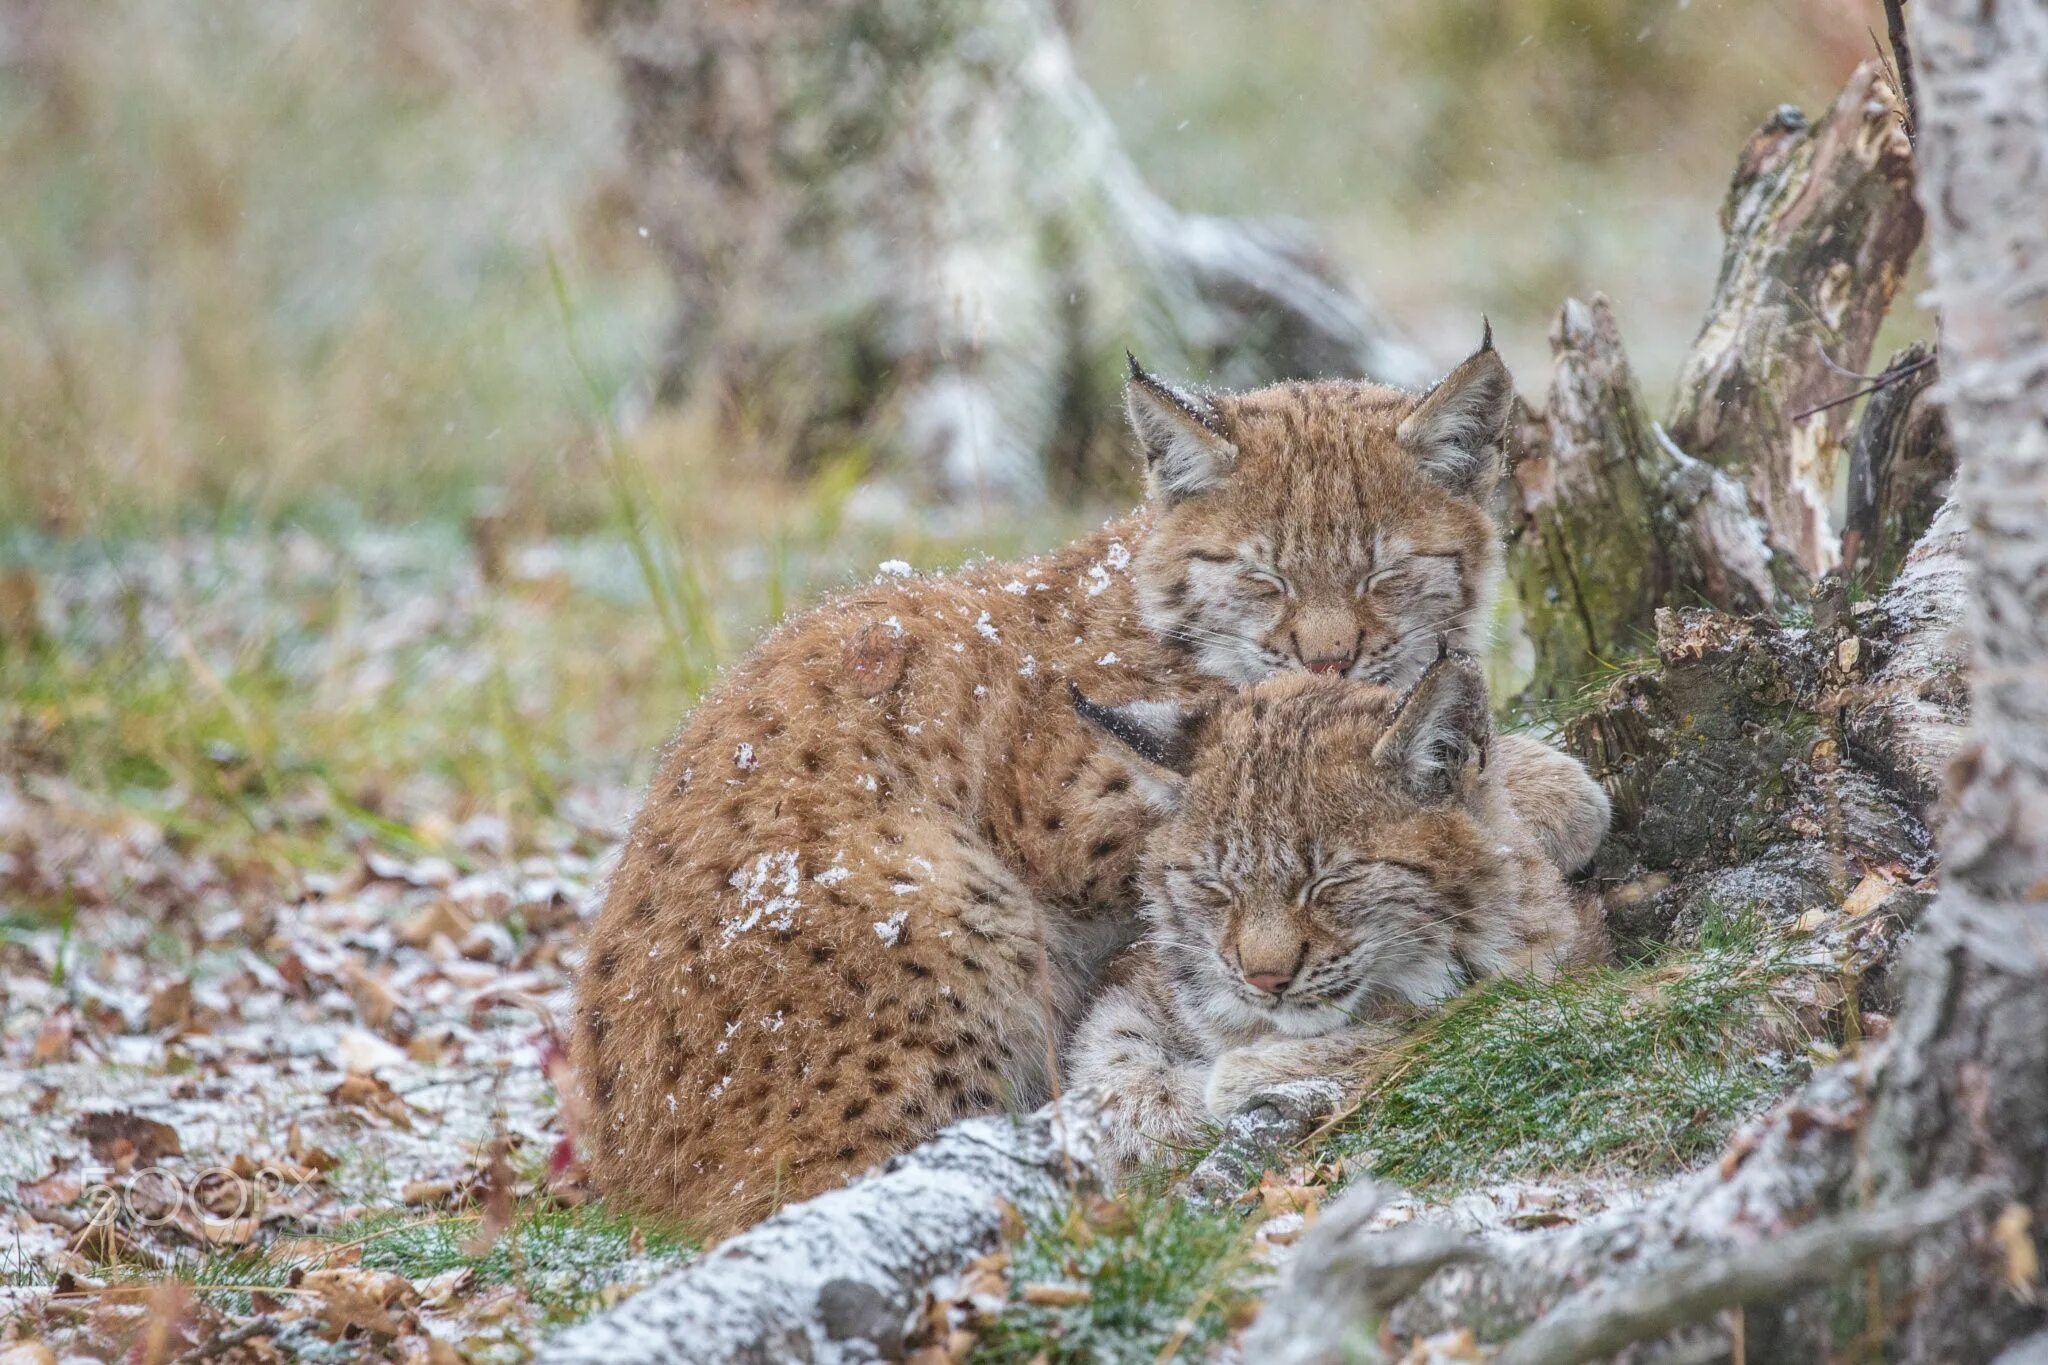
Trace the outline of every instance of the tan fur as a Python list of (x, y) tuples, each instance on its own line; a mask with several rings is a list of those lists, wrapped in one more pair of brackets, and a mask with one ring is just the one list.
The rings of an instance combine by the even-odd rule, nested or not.
[[(1446, 386), (1428, 400), (1359, 382), (1294, 384), (1237, 396), (1185, 394), (1139, 373), (1131, 392), (1154, 495), (1145, 510), (1040, 560), (870, 586), (782, 625), (697, 708), (667, 753), (621, 856), (579, 974), (576, 1058), (593, 1118), (585, 1146), (598, 1183), (619, 1198), (721, 1231), (842, 1180), (963, 1115), (1041, 1102), (1060, 1043), (1110, 958), (1137, 933), (1135, 876), (1149, 793), (1065, 700), (1070, 681), (1103, 699), (1193, 699), (1302, 662), (1309, 610), (1343, 611), (1357, 633), (1356, 675), (1412, 681), (1448, 633), (1455, 646), (1482, 625), (1500, 554), (1481, 503), (1497, 459), (1497, 431), (1472, 437), (1484, 472), (1440, 479)], [(1419, 412), (1433, 446), (1409, 448), (1394, 433)], [(1488, 350), (1467, 365), (1489, 384), (1500, 363)], [(1253, 575), (1285, 574), (1283, 589)]]
[(1546, 977), (1564, 965), (1603, 958), (1605, 939), (1590, 899), (1575, 897), (1508, 795), (1505, 773), (1490, 760), (1483, 679), (1455, 659), (1433, 668), (1411, 695), (1326, 678), (1280, 677), (1185, 714), (1155, 707), (1141, 718), (1152, 731), (1180, 726), (1185, 776), (1162, 775), (1175, 793), (1175, 810), (1148, 839), (1141, 873), (1149, 936), (1126, 957), (1078, 1030), (1070, 1054), (1069, 1083), (1099, 1090), (1110, 1110), (1109, 1164), (1122, 1168), (1199, 1140), (1202, 1129), (1266, 1087), (1289, 1079), (1346, 1074), (1399, 1036), (1393, 1017), (1451, 994), (1473, 979), (1507, 973)]

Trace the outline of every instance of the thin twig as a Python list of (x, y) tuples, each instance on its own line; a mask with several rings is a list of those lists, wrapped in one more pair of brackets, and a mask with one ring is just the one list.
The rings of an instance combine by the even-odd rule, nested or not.
[(1795, 422), (1870, 395), (1890, 386), (1907, 376), (1934, 363), (1936, 356), (1929, 354), (1909, 363), (1887, 371), (1866, 387), (1791, 414), (1788, 420)]
[(1919, 126), (1913, 64), (1903, 13), (1905, 0), (1884, 0), (1889, 40), (1905, 109), (1905, 129), (1909, 142), (1916, 141)]
[(1822, 1218), (1757, 1245), (1733, 1249), (1723, 1248), (1675, 1258), (1655, 1273), (1610, 1291), (1586, 1290), (1561, 1302), (1496, 1356), (1494, 1365), (1569, 1365), (1610, 1356), (1631, 1343), (1655, 1338), (1726, 1308), (1781, 1299), (1793, 1289), (1832, 1280), (1872, 1257), (1899, 1249), (1931, 1231), (1946, 1227), (1999, 1192), (1995, 1182), (1977, 1182), (1964, 1187), (1945, 1182), (1894, 1205)]

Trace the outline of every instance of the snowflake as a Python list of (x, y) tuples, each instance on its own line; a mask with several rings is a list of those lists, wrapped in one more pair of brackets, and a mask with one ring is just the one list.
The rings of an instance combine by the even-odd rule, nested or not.
[(1098, 666), (1107, 667), (1116, 664), (1120, 662), (1119, 657), (1113, 650), (1104, 654), (1101, 658), (1096, 661)]
[(1027, 654), (1018, 670), (1018, 676), (1026, 678), (1034, 677), (1037, 672), (1037, 662), (1033, 655)]
[(800, 875), (797, 852), (792, 851), (760, 854), (751, 867), (743, 867), (732, 873), (728, 884), (739, 893), (740, 914), (724, 920), (723, 942), (729, 945), (739, 934), (751, 929), (764, 920), (778, 932), (794, 928), (796, 910), (802, 909), (799, 897)]
[(872, 927), (877, 936), (886, 946), (895, 947), (901, 940), (908, 915), (907, 911), (899, 910), (884, 920), (873, 922)]
[(743, 771), (753, 771), (760, 766), (753, 747), (750, 743), (742, 742), (735, 748), (734, 761), (736, 767)]
[(1000, 638), (998, 631), (991, 618), (991, 614), (983, 609), (975, 623), (975, 631), (984, 638), (992, 642), (999, 642)]
[(905, 561), (898, 559), (892, 559), (881, 562), (877, 567), (880, 574), (901, 577), (908, 577), (913, 571), (912, 566)]

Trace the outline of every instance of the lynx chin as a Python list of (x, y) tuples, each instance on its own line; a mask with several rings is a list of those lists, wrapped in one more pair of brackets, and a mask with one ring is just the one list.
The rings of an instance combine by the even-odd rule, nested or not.
[[(1171, 795), (1173, 810), (1147, 842), (1140, 875), (1147, 936), (1112, 968), (1111, 981), (1076, 1030), (1067, 1081), (1099, 1091), (1108, 1113), (1107, 1165), (1118, 1171), (1199, 1142), (1206, 1128), (1265, 1088), (1288, 1080), (1345, 1076), (1398, 1037), (1400, 1015), (1434, 1004), (1475, 979), (1508, 973), (1545, 977), (1567, 964), (1603, 959), (1605, 939), (1592, 898), (1575, 896), (1510, 800), (1477, 667), (1447, 657), (1406, 693), (1321, 678), (1279, 677), (1222, 702), (1099, 705), (1076, 694), (1077, 707), (1129, 750), (1132, 762)], [(1605, 830), (1606, 798), (1586, 779), (1576, 818)]]
[[(1028, 561), (925, 577), (892, 571), (778, 627), (696, 708), (670, 746), (632, 828), (578, 973), (575, 1056), (590, 1116), (584, 1135), (592, 1172), (612, 1196), (720, 1231), (837, 1183), (965, 1115), (1040, 1103), (1062, 1044), (1111, 959), (1136, 937), (1138, 849), (1157, 818), (1162, 785), (1107, 750), (1066, 699), (1070, 683), (1107, 703), (1193, 704), (1277, 672), (1411, 684), (1442, 646), (1474, 647), (1484, 636), (1501, 554), (1484, 502), (1494, 485), (1513, 386), (1489, 343), (1423, 396), (1353, 380), (1286, 384), (1235, 395), (1173, 387), (1132, 365), (1126, 400), (1145, 464), (1145, 505), (1076, 544)], [(1566, 759), (1531, 745), (1529, 790)]]

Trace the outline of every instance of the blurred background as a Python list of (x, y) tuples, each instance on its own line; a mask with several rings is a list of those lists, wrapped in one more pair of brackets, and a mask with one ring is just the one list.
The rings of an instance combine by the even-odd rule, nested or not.
[[(635, 214), (617, 78), (571, 0), (95, 0), (4, 0), (0, 34), (0, 503), (9, 522), (63, 532), (336, 512), (386, 519), (470, 515), (483, 500), (540, 530), (587, 529), (606, 514), (597, 427), (657, 368), (672, 307), (668, 279)], [(1872, 45), (1876, 5), (1847, 0), (1385, 0), (1079, 2), (1069, 16), (1077, 64), (1145, 180), (1174, 207), (1224, 214), (1297, 216), (1439, 370), (1470, 347), (1487, 312), (1526, 393), (1541, 392), (1547, 323), (1565, 295), (1600, 289), (1615, 298), (1639, 374), (1658, 395), (1697, 325), (1718, 261), (1717, 208), (1742, 139), (1781, 101), (1818, 110)], [(622, 433), (653, 472), (717, 480), (758, 466), (751, 452), (652, 421)]]
[[(0, 0), (0, 656), (6, 768), (282, 868), (343, 859), (366, 837), (443, 849), (468, 819), (489, 815), (509, 845), (606, 837), (662, 733), (768, 620), (890, 557), (929, 567), (1047, 547), (1130, 500), (1116, 476), (1019, 503), (932, 499), (857, 432), (794, 463), (723, 401), (656, 402), (679, 336), (674, 264), (692, 225), (647, 212), (646, 180), (669, 164), (635, 137), (628, 71), (647, 113), (660, 46), (629, 31), (658, 5), (587, 0)], [(1083, 128), (1153, 193), (1176, 210), (1305, 222), (1323, 273), (1355, 283), (1425, 376), (1468, 352), (1487, 313), (1526, 395), (1544, 391), (1549, 322), (1564, 297), (1600, 289), (1613, 297), (1640, 379), (1659, 404), (1708, 298), (1720, 257), (1716, 213), (1745, 136), (1783, 101), (1818, 112), (1873, 45), (1874, 0), (1383, 0), (990, 3), (981, 11), (1048, 16), (1021, 50), (1035, 108), (1078, 97)], [(1112, 316), (1068, 404), (1120, 451), (1115, 389), (1125, 332)], [(818, 8), (859, 22), (811, 39), (886, 46), (946, 7), (863, 0)], [(776, 42), (774, 5), (674, 5), (737, 44)], [(879, 136), (855, 121), (798, 181), (826, 179)], [(1167, 330), (1139, 320), (1159, 369), (1204, 378)], [(938, 51), (1010, 76), (972, 32), (942, 32)], [(1891, 329), (1925, 335), (1907, 288)], [(731, 130), (687, 125), (678, 136), (720, 146)], [(898, 89), (885, 80), (859, 98), (887, 111)], [(883, 294), (947, 282), (863, 281)]]

